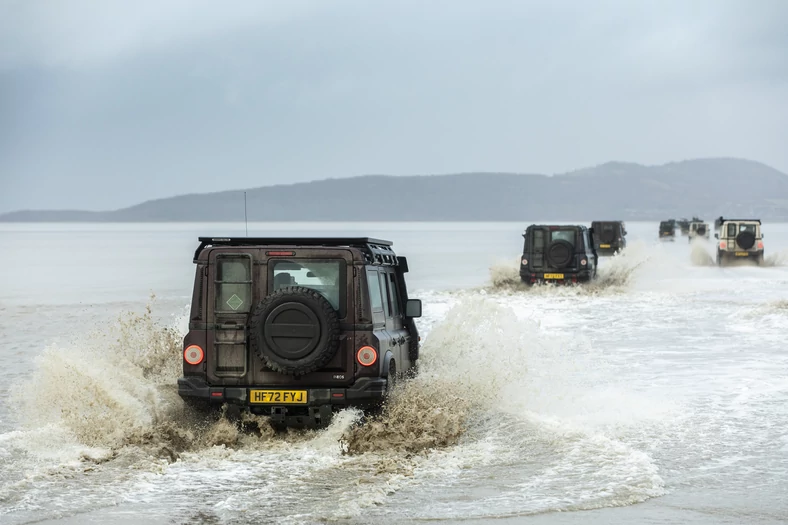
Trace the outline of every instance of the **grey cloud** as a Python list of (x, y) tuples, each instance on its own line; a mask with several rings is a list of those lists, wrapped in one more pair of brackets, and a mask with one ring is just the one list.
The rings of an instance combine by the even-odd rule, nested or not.
[(439, 1), (435, 2), (229, 3), (169, 2), (166, 9), (154, 10), (155, 4), (113, 3), (98, 15), (78, 2), (63, 22), (40, 3), (0, 22), (1, 48), (16, 50), (0, 61), (0, 111), (5, 117), (0, 125), (0, 211), (28, 207), (116, 208), (154, 197), (368, 173), (416, 174), (480, 170), (554, 173), (612, 160), (659, 163), (696, 157), (741, 155), (787, 170), (788, 156), (782, 143), (788, 127), (788, 91), (785, 87), (788, 48), (781, 26), (786, 20), (786, 4), (779, 2), (694, 1), (602, 1), (596, 2)]

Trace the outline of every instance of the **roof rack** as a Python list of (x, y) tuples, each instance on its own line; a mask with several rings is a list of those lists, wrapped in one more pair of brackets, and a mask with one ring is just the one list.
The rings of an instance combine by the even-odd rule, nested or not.
[(714, 219), (716, 224), (719, 220), (719, 224), (730, 221), (733, 222), (755, 222), (759, 224), (762, 224), (760, 219), (751, 219), (753, 218), (747, 219), (741, 218), (737, 219), (727, 218), (723, 218), (721, 215), (718, 219)]
[(343, 246), (359, 248), (363, 252), (368, 263), (375, 264), (397, 266), (399, 262), (391, 247), (393, 243), (387, 240), (365, 237), (352, 238), (348, 237), (302, 237), (198, 237), (200, 243), (194, 254), (194, 262), (196, 263), (201, 252), (209, 246), (257, 246), (264, 245), (287, 246)]

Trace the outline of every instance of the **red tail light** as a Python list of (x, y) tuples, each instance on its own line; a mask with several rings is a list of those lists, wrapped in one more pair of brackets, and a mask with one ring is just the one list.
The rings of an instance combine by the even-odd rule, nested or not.
[(727, 243), (725, 241), (721, 241), (719, 245), (721, 249), (726, 249), (727, 247)]
[(764, 245), (762, 241), (759, 241), (758, 244), (758, 249), (763, 249), (764, 247)]
[(377, 351), (373, 347), (369, 346), (364, 346), (358, 350), (357, 355), (357, 359), (359, 363), (363, 366), (368, 367), (373, 365), (377, 360)]
[(184, 359), (188, 364), (193, 365), (198, 365), (203, 361), (204, 357), (204, 351), (200, 346), (196, 345), (189, 345), (184, 351), (183, 355)]

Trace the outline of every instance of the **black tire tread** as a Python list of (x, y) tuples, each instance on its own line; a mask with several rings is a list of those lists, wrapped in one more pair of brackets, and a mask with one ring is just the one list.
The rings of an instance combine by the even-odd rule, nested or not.
[[(263, 362), (271, 369), (282, 374), (300, 376), (318, 370), (327, 364), (334, 356), (338, 350), (340, 329), (338, 315), (336, 311), (324, 296), (313, 289), (297, 286), (283, 288), (274, 292), (258, 303), (252, 311), (249, 327), (250, 337), (250, 347)], [(327, 323), (328, 335), (328, 342), (299, 361), (307, 361), (288, 364), (278, 361), (270, 356), (265, 350), (266, 346), (262, 333), (262, 326), (265, 321), (265, 313), (272, 303), (282, 297), (292, 297), (306, 296), (317, 303), (321, 309), (317, 313), (321, 321)]]

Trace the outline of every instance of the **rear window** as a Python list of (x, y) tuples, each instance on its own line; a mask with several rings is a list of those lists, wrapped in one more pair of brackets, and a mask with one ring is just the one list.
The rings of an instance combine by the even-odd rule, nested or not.
[(735, 223), (731, 223), (727, 225), (727, 236), (730, 237), (735, 237), (737, 233), (737, 226)]
[(271, 263), (273, 282), (272, 291), (291, 286), (298, 286), (312, 289), (324, 296), (335, 309), (341, 310), (341, 296), (344, 261), (340, 260), (276, 260)]
[(543, 251), (550, 243), (557, 241), (564, 241), (568, 242), (574, 246), (576, 244), (577, 236), (577, 231), (574, 229), (564, 229), (548, 230), (545, 228), (531, 230), (530, 236), (526, 238), (526, 249), (528, 246), (529, 237), (531, 239), (533, 249), (536, 251)]
[(753, 234), (757, 233), (756, 232), (756, 225), (752, 224), (740, 224), (739, 227), (739, 231), (742, 232), (749, 232)]
[(551, 242), (562, 240), (571, 243), (574, 247), (576, 240), (576, 230), (553, 230), (550, 232), (551, 236)]

